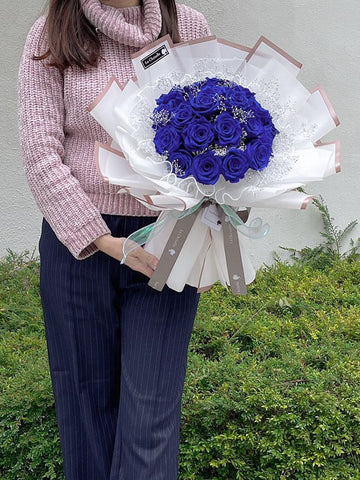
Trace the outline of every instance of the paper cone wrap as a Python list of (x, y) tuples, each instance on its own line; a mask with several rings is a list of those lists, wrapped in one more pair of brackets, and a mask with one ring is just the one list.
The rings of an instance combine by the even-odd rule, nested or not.
[[(161, 211), (158, 222), (162, 221), (161, 228), (153, 227), (145, 241), (139, 243), (136, 235), (133, 240), (158, 257), (166, 257), (166, 246), (174, 229), (191, 219), (191, 223), (181, 249), (165, 281), (170, 288), (180, 292), (187, 283), (203, 291), (219, 280), (225, 286), (230, 285), (234, 294), (245, 289), (236, 286), (238, 273), (229, 274), (230, 263), (227, 257), (230, 251), (241, 258), (243, 285), (251, 283), (256, 276), (243, 243), (244, 237), (262, 238), (268, 230), (268, 226), (256, 218), (251, 228), (234, 217), (237, 211), (256, 207), (305, 209), (312, 197), (297, 190), (310, 182), (319, 181), (340, 171), (339, 142), (322, 143), (321, 138), (339, 125), (339, 121), (322, 86), (310, 91), (297, 79), (302, 64), (264, 37), (260, 37), (252, 49), (214, 36), (175, 45), (167, 35), (136, 53), (132, 59), (136, 76), (123, 86), (114, 76), (89, 108), (91, 114), (112, 138), (111, 146), (96, 143), (95, 158), (99, 173), (111, 184), (119, 185), (119, 194), (129, 193), (141, 203), (154, 211)], [(207, 78), (215, 78), (235, 83), (254, 92), (256, 99), (271, 115), (277, 133), (272, 146), (272, 156), (268, 166), (261, 171), (249, 170), (240, 181), (232, 183), (221, 175), (214, 185), (201, 184), (191, 175), (183, 179), (175, 174), (169, 160), (157, 152), (155, 146), (152, 113), (157, 105), (156, 100), (176, 85), (184, 87)], [(214, 205), (220, 206), (217, 211), (218, 225), (203, 221), (204, 210), (214, 212)], [(224, 220), (230, 216), (232, 230), (226, 230)], [(231, 207), (234, 214), (226, 215), (222, 206)], [(130, 243), (124, 246), (125, 257), (131, 250)], [(179, 214), (171, 217), (171, 211)]]

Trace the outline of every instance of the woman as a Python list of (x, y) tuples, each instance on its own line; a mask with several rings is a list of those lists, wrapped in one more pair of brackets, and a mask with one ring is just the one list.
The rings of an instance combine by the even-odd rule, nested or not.
[(44, 217), (39, 247), (41, 263), (41, 295), (44, 313), (49, 362), (66, 479), (71, 480), (172, 480), (177, 478), (181, 395), (186, 371), (187, 351), (199, 297), (195, 289), (188, 285), (181, 294), (166, 288), (160, 293), (146, 285), (159, 260), (139, 247), (127, 257), (125, 266), (120, 264), (123, 241), (130, 233), (156, 220), (155, 214), (126, 194), (117, 194), (117, 188), (104, 182), (96, 170), (94, 160), (94, 141), (107, 142), (108, 136), (86, 109), (104, 87), (112, 75), (125, 83), (134, 73), (129, 55), (167, 33), (177, 42), (209, 35), (209, 28), (202, 14), (172, 0), (60, 0), (51, 0), (48, 15), (37, 20), (28, 34), (19, 72), (20, 131), (26, 176), (35, 199)]

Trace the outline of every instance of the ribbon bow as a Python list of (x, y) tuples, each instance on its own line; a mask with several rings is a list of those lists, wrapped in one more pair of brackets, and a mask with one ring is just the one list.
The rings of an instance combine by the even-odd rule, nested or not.
[[(199, 209), (203, 209), (212, 204), (216, 206), (220, 224), (223, 230), (225, 255), (231, 290), (234, 295), (245, 295), (247, 292), (238, 234), (238, 231), (249, 238), (257, 238), (265, 236), (269, 229), (269, 225), (263, 223), (260, 218), (254, 219), (250, 225), (245, 225), (249, 216), (250, 208), (237, 212), (230, 206), (219, 204), (206, 197), (193, 207), (180, 213), (174, 211), (170, 213), (178, 218), (166, 244), (155, 271), (147, 284), (156, 290), (162, 291), (193, 225), (196, 218), (199, 213)], [(168, 219), (164, 218), (157, 221), (138, 230), (129, 236), (124, 243), (123, 250), (124, 256), (120, 263), (125, 264), (127, 255), (133, 250), (146, 243), (155, 227), (159, 231)]]

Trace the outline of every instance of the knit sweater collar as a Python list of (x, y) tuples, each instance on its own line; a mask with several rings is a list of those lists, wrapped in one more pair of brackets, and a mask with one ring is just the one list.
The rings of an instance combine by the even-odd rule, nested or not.
[(158, 0), (143, 0), (143, 7), (139, 6), (118, 8), (104, 5), (98, 0), (81, 0), (82, 7), (85, 15), (90, 22), (101, 32), (119, 43), (136, 47), (141, 48), (157, 39), (161, 30), (162, 20), (160, 6)]

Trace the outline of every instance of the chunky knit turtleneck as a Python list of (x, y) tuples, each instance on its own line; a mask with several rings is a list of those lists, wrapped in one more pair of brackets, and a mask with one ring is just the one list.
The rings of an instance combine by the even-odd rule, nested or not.
[(143, 7), (139, 6), (119, 8), (104, 5), (98, 0), (81, 0), (82, 7), (86, 16), (93, 25), (108, 37), (122, 44), (141, 48), (157, 39), (161, 30), (161, 12), (158, 0), (144, 0)]
[[(105, 182), (95, 168), (94, 149), (96, 140), (103, 143), (109, 142), (109, 136), (89, 114), (88, 107), (107, 84), (111, 76), (115, 75), (121, 82), (125, 82), (134, 75), (130, 55), (159, 35), (161, 24), (161, 15), (158, 0), (143, 0), (143, 7), (116, 8), (102, 5), (99, 0), (81, 0), (85, 14), (97, 30), (101, 46), (101, 59), (97, 68), (82, 70), (78, 67), (68, 68), (63, 74), (56, 68), (47, 66), (46, 62), (33, 60), (33, 55), (47, 51), (46, 37), (43, 33), (46, 17), (40, 17), (31, 28), (26, 41), (19, 72), (19, 116), (20, 136), (23, 153), (25, 173), (35, 199), (44, 217), (48, 221), (58, 238), (76, 258), (82, 259), (97, 251), (94, 240), (103, 235), (110, 232), (100, 213), (139, 216), (157, 216), (155, 212), (148, 209), (128, 194), (117, 194), (118, 188)], [(183, 41), (210, 35), (209, 28), (202, 14), (184, 5), (178, 5), (179, 32)]]

